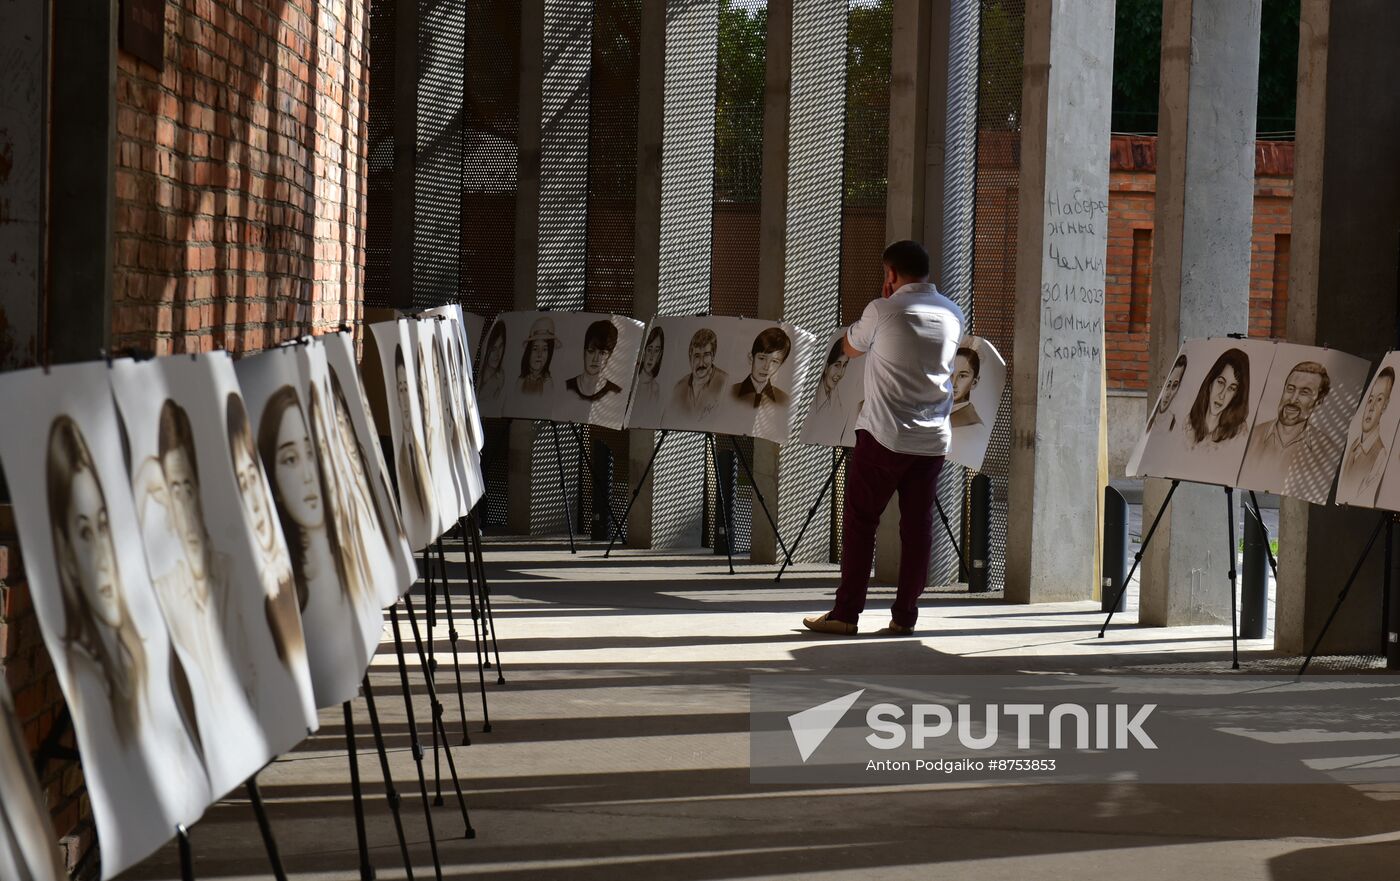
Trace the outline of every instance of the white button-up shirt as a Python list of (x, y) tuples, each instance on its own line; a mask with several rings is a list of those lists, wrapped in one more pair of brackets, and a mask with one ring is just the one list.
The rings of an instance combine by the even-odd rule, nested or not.
[(854, 428), (867, 430), (881, 445), (896, 452), (940, 457), (948, 452), (951, 435), (949, 417), (952, 404), (951, 379), (956, 352), (966, 324), (961, 309), (929, 283), (906, 284), (889, 297), (870, 302), (860, 319), (846, 331), (851, 346), (864, 353), (865, 403)]

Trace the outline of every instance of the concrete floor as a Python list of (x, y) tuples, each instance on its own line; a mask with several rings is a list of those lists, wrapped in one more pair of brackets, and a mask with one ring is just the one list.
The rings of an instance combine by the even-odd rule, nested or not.
[[(602, 553), (592, 546), (573, 557), (557, 543), (496, 539), (487, 548), (507, 684), (487, 680), (493, 731), (482, 734), (480, 695), (466, 690), (473, 746), (453, 748), (478, 838), (466, 841), (455, 800), (432, 810), (445, 878), (800, 878), (1113, 879), (1394, 879), (1400, 860), (1400, 790), (1344, 786), (973, 785), (952, 783), (858, 789), (757, 786), (748, 782), (748, 676), (754, 672), (948, 672), (1089, 671), (1193, 661), (1228, 670), (1228, 633), (1224, 627), (1139, 629), (1129, 612), (1104, 641), (1092, 639), (1102, 616), (1088, 603), (1026, 607), (951, 592), (926, 596), (921, 639), (819, 638), (800, 629), (800, 616), (827, 609), (836, 580), (829, 567), (796, 567), (777, 588), (769, 566), (745, 566), (732, 578), (711, 554)], [(341, 712), (324, 712), (320, 733), (263, 771), (260, 780), (287, 869), (297, 879), (359, 878)], [(391, 641), (376, 659), (372, 676), (418, 879), (434, 877)], [(268, 878), (267, 860), (242, 792), (211, 809), (191, 831), (198, 878)], [(381, 880), (405, 878), (362, 699), (355, 711), (374, 865)], [(170, 846), (122, 878), (178, 878), (175, 850)], [(449, 665), (437, 677), (449, 703), (445, 722), (454, 739), (461, 726)], [(427, 700), (418, 667), (411, 663), (417, 719), (426, 739)], [(880, 627), (891, 589), (875, 588), (865, 627)], [(1263, 643), (1245, 643), (1245, 665), (1263, 658)], [(439, 658), (448, 644), (439, 626)]]

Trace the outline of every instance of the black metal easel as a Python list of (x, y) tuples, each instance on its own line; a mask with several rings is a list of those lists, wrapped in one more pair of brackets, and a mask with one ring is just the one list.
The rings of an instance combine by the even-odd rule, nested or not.
[(257, 781), (257, 774), (245, 780), (245, 788), (248, 794), (268, 857), (275, 881), (288, 881), (281, 859), (279, 850), (274, 836)]
[(400, 810), (401, 799), (393, 781), (373, 693), (367, 670), (362, 682), (362, 690), (365, 698), (385, 787), (386, 799), (391, 811), (405, 869), (407, 881), (413, 881), (414, 877)]
[(429, 799), (424, 760), (424, 752), (418, 735), (406, 662), (400, 628), (398, 623), (397, 604), (390, 607), (390, 618), (399, 670), (401, 686), (405, 703), (406, 717), (410, 738), (411, 750), (417, 769), (431, 854), (437, 881), (442, 881), (443, 877)]
[(706, 449), (715, 464), (716, 472), (716, 500), (725, 522), (724, 546), (727, 557), (729, 574), (735, 574), (732, 551), (733, 545), (733, 521), (732, 517), (733, 499), (725, 500), (723, 487), (725, 482), (718, 473), (719, 464), (718, 451), (718, 445), (713, 435), (707, 433), (705, 437)]
[(764, 496), (755, 479), (753, 473), (734, 436), (729, 434), (729, 439), (732, 450), (738, 458), (745, 472), (749, 478), (750, 483), (759, 502), (762, 510), (772, 529), (780, 550), (783, 551), (785, 559), (790, 559), (791, 555), (782, 537), (777, 524), (769, 509)]
[[(1237, 577), (1234, 498), (1232, 487), (1226, 487), (1229, 542), (1229, 565), (1228, 574), (1231, 598), (1232, 669), (1239, 669), (1238, 652), (1237, 591)], [(1134, 561), (1117, 594), (1109, 606), (1109, 611), (1097, 637), (1102, 639), (1133, 577), (1140, 565), (1143, 556), (1164, 515), (1177, 488), (1182, 482), (1178, 479), (1172, 479), (1170, 488), (1156, 514), (1148, 531), (1134, 556)]]
[[(469, 588), (479, 587), (481, 612), (480, 619), (483, 637), (489, 632), (491, 641), (491, 649), (495, 655), (495, 665), (497, 672), (497, 684), (505, 684), (505, 679), (502, 667), (489, 585), (486, 575), (479, 520), (474, 509), (467, 514), (464, 536), (470, 540), (470, 549), (468, 556)], [(476, 576), (475, 584), (469, 577), (474, 568)], [(478, 598), (474, 590), (470, 595), (474, 604)], [(491, 665), (488, 653), (485, 666), (490, 669)], [(476, 618), (475, 604), (473, 610), (474, 622)]]
[[(1384, 529), (1387, 533), (1387, 539), (1392, 536), (1393, 525), (1395, 514), (1385, 511), (1378, 519), (1376, 525), (1339, 593), (1329, 615), (1314, 641), (1297, 674), (1301, 676), (1306, 673), (1322, 642), (1345, 601), (1373, 547)], [(1384, 574), (1383, 594), (1389, 593), (1391, 575), (1389, 565)]]
[(562, 453), (558, 437), (558, 424), (551, 420), (549, 424), (551, 428), (561, 491), (563, 498), (565, 510), (565, 518), (568, 531), (570, 551), (572, 555), (577, 552), (574, 536), (572, 516), (567, 483), (562, 457)]
[[(369, 855), (362, 791), (359, 772), (357, 747), (351, 708), (351, 702), (347, 700), (342, 704), (347, 752), (351, 780), (352, 798), (355, 822), (361, 881), (374, 881), (375, 873)], [(282, 877), (278, 881), (286, 881)]]
[[(465, 709), (458, 648), (459, 633), (456, 628), (451, 601), (451, 591), (447, 575), (447, 567), (442, 539), (439, 537), (436, 544), (444, 604), (449, 630), (449, 638), (452, 654), (459, 706), (462, 724), (463, 745), (470, 745)], [(471, 601), (473, 628), (476, 635), (475, 646), (483, 712), (483, 732), (491, 732), (491, 727), (480, 638), (477, 628), (477, 619), (475, 599), (472, 595)], [(470, 575), (470, 566), (468, 566), (468, 581), (469, 595), (473, 594)]]
[[(628, 503), (621, 518), (622, 522), (626, 521), (631, 510), (639, 496), (647, 478), (650, 474), (657, 456), (669, 433), (668, 429), (660, 429), (659, 436), (642, 474), (634, 488)], [(611, 534), (608, 546), (603, 557), (607, 559), (614, 544), (621, 534), (621, 529), (615, 529)]]
[(191, 845), (187, 828), (182, 824), (177, 824), (176, 829), (182, 881), (195, 881)]
[(792, 554), (797, 551), (808, 528), (813, 520), (827, 493), (833, 486), (840, 469), (849, 455), (850, 449), (843, 446), (837, 454), (837, 449), (833, 449), (833, 460), (831, 470), (818, 495), (811, 505), (795, 539), (790, 553), (785, 553), (784, 561), (774, 578), (775, 583), (780, 581), (786, 569), (792, 563)]

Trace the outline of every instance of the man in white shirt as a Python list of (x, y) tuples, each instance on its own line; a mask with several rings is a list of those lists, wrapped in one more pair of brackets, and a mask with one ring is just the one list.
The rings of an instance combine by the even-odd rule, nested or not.
[(879, 519), (893, 493), (899, 493), (901, 552), (898, 586), (889, 627), (881, 632), (901, 636), (912, 633), (918, 616), (917, 601), (926, 586), (932, 541), (933, 511), (938, 476), (949, 448), (953, 366), (966, 321), (959, 307), (929, 284), (929, 256), (918, 242), (902, 241), (890, 245), (883, 254), (884, 280), (881, 299), (873, 301), (845, 334), (844, 349), (852, 359), (864, 356), (865, 401), (856, 423), (856, 444), (848, 466), (843, 529), (842, 576), (832, 611), (804, 619), (805, 627), (822, 633), (853, 634), (865, 605)]

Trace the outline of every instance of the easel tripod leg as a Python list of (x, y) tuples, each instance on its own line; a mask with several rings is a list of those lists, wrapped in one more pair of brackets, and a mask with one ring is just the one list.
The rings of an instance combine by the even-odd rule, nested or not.
[(1305, 659), (1298, 672), (1299, 677), (1306, 672), (1321, 643), (1343, 604), (1351, 588), (1358, 577), (1362, 568), (1390, 515), (1385, 513), (1379, 519), (1341, 591), (1329, 615), (1314, 641)]
[(390, 620), (399, 667), (400, 679), (406, 707), (406, 715), (412, 753), (417, 769), (430, 848), (437, 881), (442, 881), (443, 877), (434, 828), (424, 765), (424, 752), (418, 737), (412, 701), (412, 693), (408, 678), (406, 662), (398, 616), (397, 604), (390, 607)]
[[(582, 428), (576, 423), (571, 423), (585, 468), (589, 474), (594, 475), (590, 456), (587, 450)], [(605, 510), (611, 525), (619, 534), (623, 530), (609, 504)]]
[(244, 783), (249, 796), (269, 860), (275, 881), (287, 881), (285, 870), (282, 863), (279, 850), (274, 836), (257, 781), (255, 774)]
[(370, 684), (368, 672), (362, 682), (362, 688), (365, 698), (385, 787), (386, 799), (392, 815), (408, 881), (413, 881), (414, 877), (400, 810), (401, 798), (394, 784), (384, 742), (382, 730), (380, 726), (374, 696)]
[[(452, 783), (456, 793), (465, 827), (465, 838), (475, 838), (475, 832), (470, 821), (468, 811), (455, 766), (455, 761), (451, 748), (447, 744), (446, 730), (443, 721), (443, 708), (437, 696), (433, 680), (430, 676), (425, 679), (432, 708), (433, 722), (444, 744), (444, 751)], [(423, 643), (417, 619), (409, 594), (404, 595), (405, 608), (419, 656), (423, 657)]]
[(1235, 525), (1235, 512), (1232, 487), (1226, 486), (1227, 510), (1229, 545), (1229, 564), (1228, 575), (1230, 588), (1232, 645), (1232, 669), (1239, 669), (1238, 648), (1237, 562), (1238, 558)]
[(350, 774), (358, 853), (360, 861), (360, 873), (361, 881), (373, 881), (375, 873), (370, 861), (368, 848), (363, 799), (359, 772), (357, 746), (350, 701), (346, 701), (342, 704), (345, 735)]
[(965, 555), (951, 528), (950, 521), (936, 493), (934, 495), (935, 505), (945, 531), (957, 556), (959, 565), (959, 578), (964, 581), (969, 575), (965, 560)]
[(716, 500), (719, 506), (719, 514), (724, 517), (726, 531), (725, 536), (725, 545), (729, 574), (734, 574), (732, 549), (733, 545), (733, 527), (732, 512), (733, 498), (729, 499), (727, 505), (723, 489), (723, 478), (719, 471), (718, 445), (712, 434), (706, 434), (706, 440), (707, 448), (711, 453), (715, 465), (716, 483)]
[[(451, 591), (448, 583), (445, 553), (441, 538), (437, 539), (437, 552), (442, 584), (442, 592), (448, 629), (459, 708), (463, 741), (463, 745), (470, 745), (461, 674), (458, 644), (459, 634), (456, 628), (451, 599)], [(478, 644), (478, 667), (480, 672), (480, 653)], [(485, 695), (483, 682), (483, 707), (485, 711)], [(485, 730), (489, 730), (489, 715)]]
[(843, 448), (839, 458), (834, 459), (833, 466), (816, 499), (809, 509), (789, 554), (785, 552), (784, 562), (775, 576), (774, 581), (779, 582), (787, 567), (792, 563), (792, 555), (800, 546), (805, 533), (813, 520), (828, 491), (832, 486), (842, 464), (845, 460), (848, 450)]
[(1109, 611), (1098, 635), (1099, 638), (1103, 638), (1109, 624), (1140, 565), (1144, 553), (1160, 523), (1180, 482), (1179, 480), (1173, 480), (1167, 493), (1139, 547), (1135, 554), (1133, 563), (1110, 607)]
[(787, 559), (790, 555), (777, 524), (768, 507), (764, 496), (755, 479), (749, 464), (739, 447), (734, 437), (730, 436), (730, 443), (753, 487), (755, 495), (780, 547)]
[(474, 514), (469, 516), (473, 554), (480, 587), (483, 614), (483, 632), (489, 628), (498, 676), (497, 683), (504, 684), (505, 680), (501, 663), (499, 647), (496, 635), (496, 628), (489, 587), (484, 566), (484, 555), (482, 547), (480, 526)]
[(562, 453), (558, 437), (557, 422), (550, 421), (562, 496), (563, 500), (571, 554), (576, 553), (571, 508), (566, 477), (562, 457)]
[[(641, 476), (633, 490), (620, 522), (626, 522), (631, 510), (638, 498), (647, 478), (651, 472), (655, 461), (668, 434), (667, 430), (662, 430), (653, 451)], [(609, 541), (608, 547), (605, 552), (604, 558), (608, 557), (615, 542), (620, 536), (620, 530), (614, 532)]]

